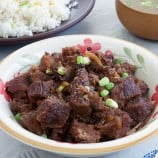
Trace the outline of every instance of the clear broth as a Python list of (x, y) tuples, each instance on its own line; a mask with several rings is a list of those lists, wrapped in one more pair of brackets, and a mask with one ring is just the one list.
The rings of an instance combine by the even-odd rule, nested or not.
[(137, 10), (142, 11), (140, 12), (145, 12), (153, 14), (158, 14), (158, 0), (121, 0), (121, 2), (122, 2), (129, 7), (134, 9)]

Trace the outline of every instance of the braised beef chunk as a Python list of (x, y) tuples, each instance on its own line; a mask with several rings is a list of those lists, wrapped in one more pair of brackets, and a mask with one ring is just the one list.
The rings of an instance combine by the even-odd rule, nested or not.
[(118, 103), (120, 107), (123, 107), (126, 102), (135, 97), (137, 97), (141, 95), (141, 91), (137, 85), (134, 81), (134, 79), (130, 77), (128, 77), (124, 79), (118, 84), (114, 87), (111, 93), (111, 97)]
[[(101, 54), (101, 58), (100, 56), (102, 63), (104, 63), (104, 65), (112, 66), (113, 64), (113, 57), (109, 57), (104, 54)], [(99, 52), (99, 54), (100, 54), (100, 53)]]
[(93, 73), (89, 73), (88, 75), (90, 84), (95, 87), (96, 86), (97, 86), (99, 81), (99, 77), (95, 74)]
[(26, 91), (30, 83), (30, 76), (28, 74), (24, 74), (22, 75), (17, 77), (8, 82), (7, 81), (6, 89), (7, 93), (13, 98), (26, 98)]
[(32, 104), (27, 102), (27, 100), (23, 99), (17, 101), (14, 99), (13, 99), (10, 104), (11, 110), (15, 113), (21, 112), (22, 113), (28, 112), (32, 110), (33, 109), (33, 105)]
[(54, 63), (54, 59), (52, 57), (49, 53), (44, 53), (46, 54), (42, 56), (44, 57), (41, 58), (40, 66), (39, 64), (39, 69), (44, 72), (46, 72), (46, 71), (48, 68), (51, 69)]
[(64, 62), (64, 63), (68, 63), (67, 64), (72, 66), (72, 67), (76, 65), (76, 58), (78, 54), (79, 53), (77, 48), (75, 47), (66, 47), (62, 49), (62, 54)]
[(82, 68), (77, 71), (77, 75), (76, 76), (72, 82), (69, 87), (69, 90), (70, 94), (78, 93), (82, 93), (82, 92), (78, 90), (81, 88), (87, 86), (89, 86), (89, 82), (88, 73), (85, 68)]
[(134, 74), (136, 70), (136, 66), (134, 65), (132, 65), (126, 62), (122, 62), (124, 63), (117, 64), (116, 63), (115, 68), (118, 74), (121, 75), (126, 72), (126, 73), (134, 75), (132, 74)]
[(30, 111), (30, 112), (22, 114), (21, 119), (21, 123), (23, 127), (29, 130), (34, 133), (39, 134), (37, 135), (42, 135), (43, 133), (43, 131), (40, 124), (37, 120), (36, 118), (37, 112), (35, 111)]
[(33, 102), (36, 102), (37, 100), (47, 98), (50, 94), (51, 96), (51, 88), (53, 85), (53, 81), (51, 80), (49, 81), (35, 81), (30, 84), (27, 91), (29, 99)]
[(117, 109), (107, 108), (105, 107), (103, 110), (94, 114), (97, 119), (100, 120), (96, 126), (96, 128), (100, 131), (102, 138), (107, 139), (114, 139), (119, 138), (125, 136), (127, 132), (131, 129), (132, 121), (132, 120), (128, 114), (128, 113), (125, 112), (121, 110)]
[(32, 82), (36, 80), (47, 81), (48, 79), (48, 75), (47, 77), (46, 73), (43, 72), (38, 69), (38, 67), (32, 67), (30, 71), (31, 80)]
[(65, 124), (69, 117), (70, 113), (70, 108), (68, 104), (62, 101), (55, 97), (51, 97), (53, 98), (49, 98), (42, 101), (37, 110), (37, 118), (36, 118), (41, 124), (43, 128), (47, 127), (54, 128), (62, 128)]
[(45, 53), (42, 57), (38, 66), (32, 66), (28, 71), (13, 79), (6, 84), (6, 91), (11, 98), (10, 107), (13, 113), (21, 115), (21, 121), (18, 121), (22, 126), (30, 131), (39, 135), (46, 134), (48, 138), (58, 141), (74, 143), (96, 143), (115, 139), (126, 136), (134, 129), (140, 125), (143, 126), (149, 118), (154, 110), (154, 106), (151, 101), (147, 98), (149, 89), (147, 84), (142, 80), (135, 76), (136, 66), (133, 65), (127, 62), (116, 63), (116, 59), (110, 50), (104, 52), (96, 51), (89, 47), (85, 52), (77, 47), (64, 47), (61, 53)]
[(71, 94), (68, 98), (69, 104), (71, 105), (72, 111), (74, 115), (86, 115), (90, 113), (92, 109), (91, 108), (89, 98), (88, 98), (86, 93), (87, 91), (86, 86), (90, 87), (89, 86), (89, 82), (88, 73), (85, 68), (80, 68), (82, 69), (79, 69), (76, 76), (72, 82), (69, 87), (69, 93)]
[(139, 123), (140, 122), (144, 121), (151, 113), (153, 111), (154, 107), (150, 101), (145, 98), (140, 97), (136, 99), (135, 100), (128, 103), (125, 109), (125, 111), (129, 113), (130, 117), (134, 120), (133, 124), (135, 125)]
[(94, 91), (92, 93), (91, 91), (88, 95), (88, 97), (90, 101), (91, 106), (94, 111), (102, 110), (104, 108), (105, 104), (105, 103), (101, 97), (99, 96), (98, 92)]
[(100, 138), (100, 132), (96, 130), (95, 130), (93, 125), (88, 125), (84, 123), (81, 123), (76, 120), (74, 120), (71, 127), (70, 131), (72, 138), (75, 142), (82, 143), (94, 143), (99, 142)]
[(80, 116), (88, 115), (92, 110), (91, 108), (89, 99), (85, 96), (87, 95), (84, 96), (72, 95), (67, 99), (69, 99), (69, 103), (70, 103), (72, 109), (73, 115)]
[(121, 79), (119, 74), (117, 72), (115, 68), (113, 67), (108, 66), (104, 66), (103, 69), (103, 73), (101, 74), (105, 75), (101, 77), (104, 77), (105, 76), (109, 78), (111, 82), (118, 83), (119, 83)]
[(146, 95), (147, 94), (149, 90), (148, 86), (143, 80), (135, 79), (137, 81), (135, 81), (140, 90), (142, 94), (142, 95)]
[(64, 128), (54, 128), (54, 130), (53, 128), (49, 137), (51, 139), (59, 141), (63, 141), (63, 138), (65, 134)]

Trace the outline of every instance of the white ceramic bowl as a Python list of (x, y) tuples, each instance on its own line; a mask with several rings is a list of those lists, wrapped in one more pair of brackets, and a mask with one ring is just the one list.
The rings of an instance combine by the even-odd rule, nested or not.
[(157, 80), (158, 72), (158, 57), (150, 51), (132, 43), (118, 39), (108, 37), (93, 35), (72, 35), (68, 36), (64, 36), (52, 38), (33, 43), (22, 48), (14, 52), (6, 58), (0, 63), (0, 101), (1, 108), (0, 113), (0, 127), (5, 131), (15, 138), (25, 143), (38, 148), (48, 151), (69, 156), (76, 156), (80, 157), (83, 156), (85, 157), (103, 155), (124, 149), (143, 141), (149, 137), (154, 135), (158, 133), (158, 106), (156, 106), (154, 113), (150, 119), (144, 127), (135, 133), (125, 137), (119, 139), (106, 142), (99, 143), (85, 144), (77, 144), (63, 143), (47, 139), (36, 135), (26, 130), (19, 125), (16, 121), (12, 119), (12, 115), (7, 98), (4, 90), (5, 88), (5, 83), (13, 77), (15, 73), (26, 70), (30, 65), (37, 63), (45, 51), (50, 52), (60, 52), (62, 47), (69, 46), (75, 46), (79, 44), (83, 45), (83, 41), (86, 39), (91, 39), (93, 43), (92, 42), (93, 47), (97, 41), (101, 46), (101, 51), (111, 50), (120, 57), (124, 56), (128, 61), (143, 67), (137, 71), (137, 76), (142, 79), (146, 81), (150, 88), (149, 96), (151, 97), (155, 93), (155, 88), (158, 83), (158, 78)]

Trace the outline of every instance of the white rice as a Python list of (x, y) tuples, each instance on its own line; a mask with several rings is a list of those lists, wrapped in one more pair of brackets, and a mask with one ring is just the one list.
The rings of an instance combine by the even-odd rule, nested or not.
[(11, 36), (11, 37), (32, 36), (34, 32), (35, 33), (42, 32), (52, 29), (53, 29), (60, 25), (62, 21), (68, 20), (70, 16), (70, 9), (67, 5), (72, 1), (70, 0), (0, 0), (0, 37), (7, 38)]

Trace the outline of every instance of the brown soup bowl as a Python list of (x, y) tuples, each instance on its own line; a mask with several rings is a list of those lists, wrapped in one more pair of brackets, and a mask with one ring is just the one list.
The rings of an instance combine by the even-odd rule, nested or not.
[(139, 10), (134, 9), (130, 7), (125, 4), (120, 0), (117, 0), (115, 1), (116, 5), (116, 9), (118, 17), (123, 25), (127, 28), (127, 30), (131, 32), (137, 36), (145, 39), (154, 40), (158, 40), (158, 14), (144, 12)]

